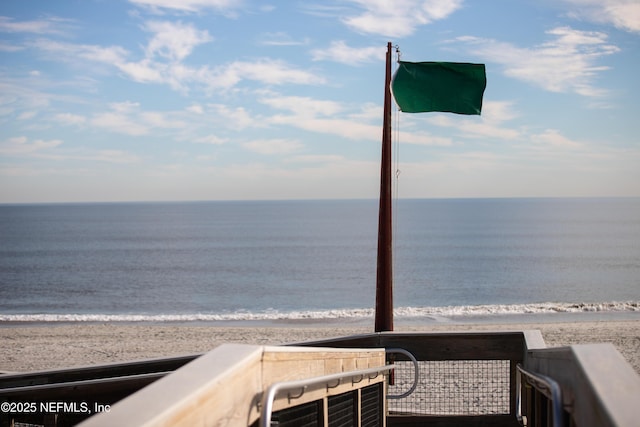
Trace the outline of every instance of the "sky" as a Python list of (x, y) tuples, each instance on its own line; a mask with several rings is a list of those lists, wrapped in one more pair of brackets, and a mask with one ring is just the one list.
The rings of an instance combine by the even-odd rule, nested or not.
[(481, 117), (442, 113), (409, 114), (394, 112), (394, 151), (398, 198), (532, 197), (639, 197), (640, 185), (640, 3), (636, 0), (336, 0), (318, 1), (198, 0), (8, 0), (0, 2), (0, 203), (378, 198), (386, 44), (391, 41), (404, 61), (450, 61), (486, 63), (487, 83)]

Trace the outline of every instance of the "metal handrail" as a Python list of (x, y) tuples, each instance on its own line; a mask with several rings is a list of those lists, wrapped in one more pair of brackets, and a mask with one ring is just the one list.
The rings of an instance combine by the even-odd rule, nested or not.
[(526, 377), (528, 382), (539, 392), (545, 395), (552, 402), (552, 425), (555, 427), (564, 427), (564, 419), (562, 411), (562, 394), (561, 389), (558, 383), (550, 377), (525, 370), (520, 364), (517, 364), (516, 387), (517, 391), (516, 398), (517, 418), (521, 425), (523, 420), (522, 411), (522, 376)]
[(260, 425), (263, 427), (269, 427), (271, 421), (273, 409), (273, 404), (277, 394), (283, 391), (299, 391), (299, 395), (289, 396), (291, 400), (302, 396), (308, 387), (319, 384), (325, 383), (327, 389), (338, 387), (333, 383), (336, 381), (340, 382), (347, 378), (351, 378), (352, 383), (357, 383), (363, 380), (365, 376), (369, 376), (375, 373), (375, 376), (369, 378), (375, 378), (382, 373), (391, 371), (395, 365), (386, 365), (379, 367), (372, 368), (356, 371), (344, 372), (323, 376), (292, 381), (279, 382), (271, 384), (263, 396), (261, 403), (261, 410)]
[(401, 399), (406, 397), (413, 393), (417, 387), (419, 382), (419, 365), (417, 360), (413, 354), (406, 350), (401, 348), (389, 348), (385, 349), (386, 354), (393, 353), (402, 354), (406, 356), (413, 362), (414, 368), (414, 381), (412, 385), (409, 390), (401, 394), (397, 395), (387, 395), (387, 399)]

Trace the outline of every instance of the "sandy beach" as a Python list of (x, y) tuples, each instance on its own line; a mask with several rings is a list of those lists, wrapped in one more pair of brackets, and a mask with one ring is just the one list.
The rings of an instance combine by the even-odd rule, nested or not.
[[(298, 342), (338, 336), (372, 332), (372, 327), (354, 327), (335, 325), (335, 327), (308, 325), (281, 327), (233, 327), (214, 325), (172, 324), (128, 324), (112, 323), (102, 324), (80, 323), (69, 323), (52, 325), (9, 324), (0, 326), (0, 341), (2, 345), (0, 356), (0, 371), (11, 371), (15, 372), (87, 365), (206, 352), (223, 343), (267, 344), (271, 345)], [(396, 331), (487, 331), (536, 329), (541, 331), (547, 346), (552, 347), (565, 345), (608, 342), (613, 344), (640, 375), (640, 320), (575, 322), (565, 323), (442, 324), (423, 326), (396, 326)]]

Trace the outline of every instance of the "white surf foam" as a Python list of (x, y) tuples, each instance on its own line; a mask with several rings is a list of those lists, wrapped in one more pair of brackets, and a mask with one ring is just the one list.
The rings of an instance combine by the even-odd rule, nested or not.
[[(163, 314), (102, 314), (56, 313), (5, 314), (0, 314), (0, 322), (190, 322), (245, 321), (279, 321), (361, 319), (372, 318), (374, 314), (374, 309), (334, 309), (330, 310), (307, 310), (283, 312), (272, 310), (257, 312), (240, 311), (225, 313)], [(634, 301), (624, 302), (572, 303), (551, 303), (496, 305), (426, 307), (401, 307), (394, 309), (394, 317), (399, 318), (430, 318), (434, 320), (480, 316), (490, 316), (559, 313), (622, 312), (640, 312), (640, 302)]]

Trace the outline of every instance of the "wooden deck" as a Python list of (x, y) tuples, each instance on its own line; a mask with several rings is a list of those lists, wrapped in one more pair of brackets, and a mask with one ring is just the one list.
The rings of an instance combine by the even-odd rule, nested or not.
[[(640, 378), (611, 344), (580, 345), (547, 349), (538, 330), (509, 332), (451, 333), (375, 333), (275, 347), (236, 345), (223, 345), (206, 354), (54, 371), (0, 375), (0, 402), (83, 402), (100, 404), (102, 413), (77, 413), (61, 412), (0, 414), (0, 427), (8, 427), (17, 422), (40, 426), (67, 426), (79, 424), (86, 427), (122, 425), (137, 426), (211, 425), (258, 426), (264, 404), (262, 400), (270, 390), (274, 392), (273, 411), (280, 425), (298, 425), (292, 409), (313, 420), (313, 425), (466, 426), (517, 426), (526, 421), (528, 425), (553, 426), (551, 394), (535, 381), (536, 375), (557, 385), (561, 424), (580, 427), (603, 426), (638, 426), (637, 407), (640, 400)], [(381, 369), (394, 362), (393, 376), (348, 375), (352, 372), (372, 368)], [(384, 399), (385, 394), (398, 395), (411, 387), (417, 369), (418, 375), (415, 391), (402, 399)], [(375, 409), (366, 414), (368, 422), (360, 421), (366, 411), (358, 408), (365, 404)], [(344, 374), (349, 380), (326, 380), (327, 375)], [(284, 387), (293, 386), (286, 393), (273, 391), (274, 384)], [(297, 381), (322, 379), (299, 388)], [(417, 359), (415, 363), (395, 348), (407, 351)], [(346, 417), (347, 423), (336, 424), (336, 417)]]

